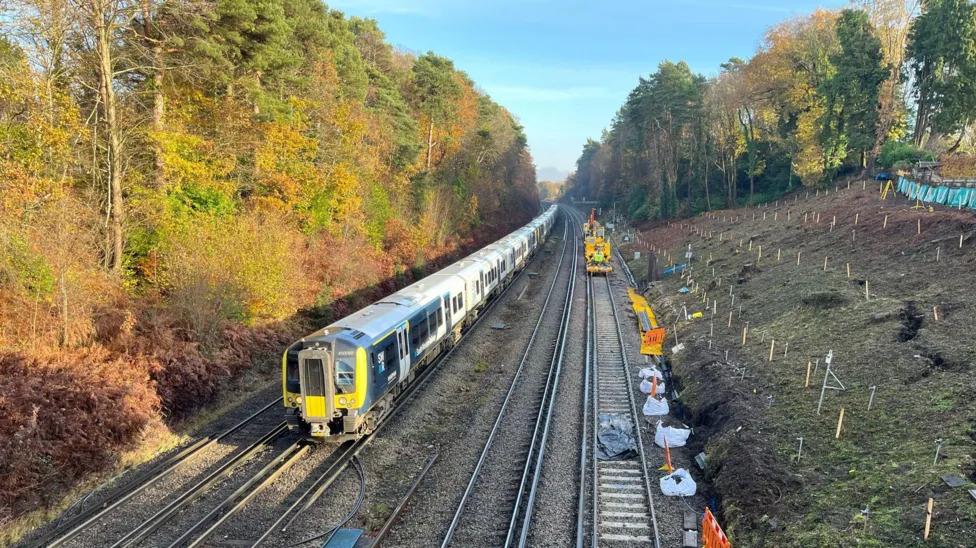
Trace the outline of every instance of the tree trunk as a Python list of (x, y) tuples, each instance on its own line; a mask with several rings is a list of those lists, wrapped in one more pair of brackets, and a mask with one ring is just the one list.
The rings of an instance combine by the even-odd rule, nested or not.
[(153, 168), (153, 179), (157, 188), (161, 187), (163, 183), (163, 172), (164, 166), (162, 150), (158, 142), (158, 134), (163, 128), (163, 120), (165, 113), (165, 98), (163, 94), (163, 51), (162, 44), (154, 29), (154, 17), (151, 0), (142, 0), (143, 34), (147, 49), (151, 52), (150, 64), (153, 105), (151, 123), (152, 132), (156, 134), (152, 140)]
[(428, 126), (427, 152), (426, 159), (426, 170), (429, 171), (431, 167), (432, 151), (434, 145), (433, 136), (433, 126), (434, 128), (433, 120), (431, 119)]
[(118, 118), (115, 90), (113, 86), (114, 74), (110, 25), (107, 12), (109, 8), (104, 2), (98, 2), (92, 12), (93, 25), (95, 32), (96, 50), (98, 61), (99, 93), (105, 120), (108, 143), (108, 163), (107, 167), (110, 215), (109, 227), (111, 247), (111, 258), (110, 265), (113, 272), (119, 274), (122, 270), (124, 209), (122, 190), (121, 130)]

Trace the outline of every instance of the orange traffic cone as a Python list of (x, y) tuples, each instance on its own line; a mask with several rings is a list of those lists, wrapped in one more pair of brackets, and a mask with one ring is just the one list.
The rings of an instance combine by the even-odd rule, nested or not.
[(668, 442), (666, 437), (664, 438), (665, 446), (665, 464), (658, 469), (664, 471), (670, 474), (674, 471), (671, 460), (670, 450)]

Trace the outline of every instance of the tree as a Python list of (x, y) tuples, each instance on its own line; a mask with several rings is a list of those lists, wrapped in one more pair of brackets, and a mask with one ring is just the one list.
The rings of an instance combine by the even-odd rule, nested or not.
[(881, 43), (885, 63), (889, 70), (886, 78), (879, 89), (878, 122), (874, 143), (868, 156), (867, 173), (872, 172), (877, 158), (884, 143), (890, 139), (900, 139), (904, 134), (907, 116), (907, 110), (903, 95), (903, 73), (905, 62), (905, 53), (911, 22), (919, 9), (919, 0), (860, 0), (857, 4), (868, 13), (869, 18)]
[(937, 141), (937, 137), (960, 131), (959, 139), (949, 150), (954, 150), (962, 140), (964, 128), (976, 117), (976, 6), (968, 0), (925, 0), (922, 5), (922, 14), (912, 23), (907, 53), (917, 106), (913, 140), (916, 145)]
[(432, 156), (435, 143), (434, 137), (436, 125), (446, 122), (455, 113), (455, 102), (462, 96), (462, 90), (455, 77), (454, 67), (452, 61), (429, 52), (417, 59), (411, 70), (410, 90), (414, 105), (424, 118), (427, 126), (427, 143), (425, 159), (425, 168), (430, 171), (432, 163)]
[(888, 69), (883, 63), (883, 55), (880, 41), (874, 33), (866, 12), (859, 10), (844, 9), (837, 21), (836, 31), (840, 49), (829, 58), (835, 69), (833, 73), (822, 85), (820, 91), (826, 100), (826, 110), (822, 124), (821, 143), (824, 149), (825, 170), (829, 175), (848, 155), (849, 151), (860, 152), (859, 164), (862, 169), (867, 168), (866, 157), (875, 141), (878, 121), (878, 101), (880, 86), (888, 75)]

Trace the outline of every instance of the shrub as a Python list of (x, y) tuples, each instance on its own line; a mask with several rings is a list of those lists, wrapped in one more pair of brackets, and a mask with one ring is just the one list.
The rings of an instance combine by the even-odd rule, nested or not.
[(918, 148), (911, 144), (897, 141), (888, 141), (882, 147), (877, 160), (878, 165), (885, 168), (905, 169), (918, 161), (929, 161), (935, 159), (931, 152)]
[(72, 483), (84, 474), (104, 467), (115, 459), (118, 451), (130, 446), (157, 415), (160, 402), (148, 383), (148, 371), (123, 358), (112, 358), (103, 350), (84, 350), (71, 353), (60, 353), (45, 359), (30, 359), (20, 353), (0, 352), (0, 524), (22, 511), (46, 502), (48, 496), (58, 496), (60, 490), (51, 488)]

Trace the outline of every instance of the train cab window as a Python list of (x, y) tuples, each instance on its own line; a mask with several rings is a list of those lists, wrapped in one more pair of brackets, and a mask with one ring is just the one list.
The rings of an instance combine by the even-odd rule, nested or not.
[(303, 364), (305, 376), (305, 396), (325, 396), (325, 385), (323, 367), (323, 360), (314, 358), (305, 359)]
[(354, 365), (345, 359), (338, 359), (336, 362), (336, 390), (338, 394), (345, 394), (355, 392), (354, 382), (355, 370)]

